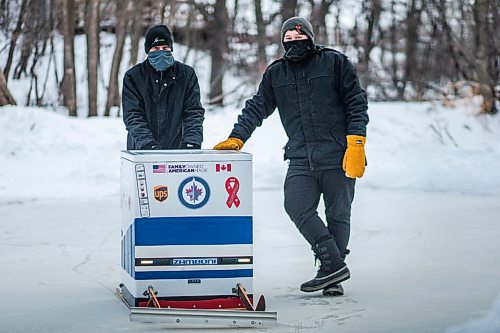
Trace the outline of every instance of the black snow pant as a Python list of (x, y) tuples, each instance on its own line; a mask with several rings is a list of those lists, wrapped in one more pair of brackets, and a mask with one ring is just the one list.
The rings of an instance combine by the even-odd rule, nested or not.
[[(354, 197), (355, 179), (346, 177), (343, 169), (334, 169), (313, 171), (305, 168), (289, 166), (284, 185), (284, 206), (288, 215), (311, 246), (331, 237), (334, 238), (341, 256), (344, 260), (348, 252), (347, 247), (350, 235), (350, 217), (351, 205)], [(323, 194), (326, 211), (327, 226), (319, 216), (317, 210), (321, 194)]]

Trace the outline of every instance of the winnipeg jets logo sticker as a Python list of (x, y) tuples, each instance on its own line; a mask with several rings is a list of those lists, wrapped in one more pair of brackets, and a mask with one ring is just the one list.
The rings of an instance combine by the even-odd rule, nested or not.
[(179, 187), (178, 192), (179, 200), (185, 207), (193, 209), (197, 209), (203, 207), (208, 201), (210, 197), (210, 189), (208, 183), (203, 179), (199, 177), (190, 177), (182, 181)]

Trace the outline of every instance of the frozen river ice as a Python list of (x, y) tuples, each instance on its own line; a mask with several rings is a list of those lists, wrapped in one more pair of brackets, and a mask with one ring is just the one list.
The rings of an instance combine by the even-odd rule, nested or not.
[[(308, 246), (288, 219), (282, 207), (282, 192), (278, 190), (254, 191), (254, 288), (256, 294), (266, 294), (268, 309), (278, 312), (278, 327), (264, 332), (442, 332), (471, 320), (483, 317), (489, 310), (500, 291), (500, 196), (473, 196), (435, 193), (412, 193), (365, 189), (358, 190), (353, 209), (349, 264), (353, 277), (345, 283), (346, 296), (326, 299), (320, 293), (306, 294), (299, 292), (299, 284), (315, 275), (313, 258)], [(0, 289), (0, 332), (124, 332), (163, 331), (164, 327), (129, 322), (127, 309), (115, 298), (113, 292), (120, 280), (120, 214), (118, 197), (91, 201), (36, 201), (0, 205), (0, 265), (2, 269)]]

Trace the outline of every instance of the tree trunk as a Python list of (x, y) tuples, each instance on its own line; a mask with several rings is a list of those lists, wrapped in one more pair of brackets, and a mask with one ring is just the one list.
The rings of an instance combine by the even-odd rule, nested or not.
[(333, 2), (333, 0), (322, 0), (318, 4), (315, 0), (311, 0), (312, 9), (311, 14), (311, 23), (313, 27), (313, 30), (315, 34), (315, 43), (325, 45), (328, 43), (328, 39), (326, 23), (326, 16), (328, 13)]
[[(283, 0), (280, 12), (281, 12), (281, 16), (282, 20), (281, 24), (283, 23), (288, 19), (292, 17), (296, 16), (297, 8), (297, 0)], [(280, 57), (284, 52), (280, 30), (278, 34), (279, 38), (277, 42), (279, 46), (278, 49), (276, 57)], [(279, 26), (281, 29), (281, 25)]]
[(116, 7), (116, 15), (118, 19), (115, 30), (116, 41), (116, 45), (113, 57), (107, 93), (107, 99), (104, 116), (110, 116), (110, 108), (113, 106), (120, 106), (120, 97), (118, 81), (118, 75), (123, 53), (126, 31), (126, 26), (128, 21), (127, 0), (118, 0)]
[(291, 17), (296, 16), (297, 6), (297, 0), (283, 0), (282, 3), (281, 11), (282, 23), (286, 20)]
[(477, 76), (477, 80), (479, 84), (479, 92), (483, 98), (482, 112), (492, 114), (496, 113), (495, 100), (492, 85), (488, 71), (488, 47), (490, 47), (488, 39), (488, 31), (489, 29), (487, 20), (488, 14), (488, 6), (489, 8), (488, 0), (476, 0), (473, 6), (475, 29), (475, 64)]
[(26, 8), (28, 0), (22, 0), (17, 23), (12, 35), (11, 40), (7, 61), (4, 70), (5, 80), (7, 81), (9, 76), (10, 68), (12, 64), (13, 59), (14, 51), (16, 47), (17, 41), (21, 33), (22, 29), (23, 22), (26, 15)]
[(37, 41), (32, 37), (37, 32), (24, 32), (20, 47), (21, 51), (18, 64), (15, 66), (12, 77), (17, 80), (20, 79), (22, 74), (27, 74), (28, 62), (32, 52), (34, 45)]
[(159, 6), (159, 10), (160, 22), (162, 24), (167, 24), (168, 21), (165, 16), (166, 12), (167, 0), (160, 0), (158, 6)]
[(131, 1), (134, 7), (133, 10), (133, 22), (131, 34), (131, 39), (130, 60), (129, 65), (130, 67), (134, 66), (137, 62), (139, 47), (139, 43), (140, 39), (144, 32), (143, 23), (143, 11), (144, 1)]
[(230, 26), (231, 31), (235, 31), (236, 29), (236, 23), (238, 18), (239, 6), (239, 0), (234, 0), (234, 15), (231, 20), (231, 28)]
[(61, 0), (64, 6), (63, 25), (62, 32), (64, 36), (64, 75), (61, 84), (61, 91), (63, 98), (63, 104), (68, 108), (69, 116), (77, 116), (76, 89), (75, 71), (74, 50), (74, 34), (75, 4), (75, 0)]
[(255, 8), (255, 12), (257, 28), (257, 40), (258, 44), (257, 61), (257, 67), (259, 71), (263, 72), (265, 69), (267, 64), (266, 49), (266, 28), (263, 17), (261, 4), (261, 0), (255, 0), (254, 2)]
[(358, 67), (359, 73), (360, 82), (363, 87), (367, 87), (369, 83), (369, 72), (370, 56), (371, 52), (377, 43), (374, 39), (374, 33), (378, 30), (379, 20), (381, 15), (382, 7), (381, 0), (373, 0), (364, 2), (365, 6), (367, 3), (366, 12), (366, 16), (367, 30), (363, 34), (364, 39), (361, 43), (362, 49), (359, 59)]
[(97, 116), (97, 99), (98, 77), (99, 46), (99, 0), (87, 0), (86, 17), (86, 22), (87, 52), (88, 87), (88, 117)]
[(412, 0), (411, 3), (410, 9), (408, 10), (406, 22), (407, 22), (406, 37), (405, 60), (405, 75), (404, 80), (407, 82), (411, 82), (415, 91), (415, 96), (416, 100), (422, 100), (422, 85), (420, 81), (419, 74), (420, 68), (418, 60), (418, 37), (419, 39), (418, 31), (420, 23), (421, 9), (417, 7), (417, 0)]
[[(181, 3), (180, 3), (176, 1), (170, 1), (169, 4), (169, 10), (168, 14), (165, 18), (165, 25), (175, 27), (179, 25), (178, 19), (177, 18), (177, 14), (180, 8)], [(181, 14), (180, 16), (183, 20), (186, 17)]]
[(342, 7), (340, 5), (340, 0), (334, 0), (335, 2), (335, 6), (337, 10), (335, 18), (334, 40), (334, 45), (339, 46), (343, 46), (342, 34), (341, 27), (340, 19)]
[(8, 105), (9, 104), (16, 105), (16, 103), (9, 90), (7, 86), (7, 83), (4, 75), (2, 71), (0, 71), (0, 106)]
[[(450, 57), (453, 61), (455, 71), (455, 75), (453, 79), (456, 81), (460, 79), (460, 74), (466, 79), (468, 79), (468, 74), (463, 70), (459, 60), (459, 56), (455, 50), (456, 49), (462, 48), (464, 44), (465, 46), (463, 32), (461, 28), (460, 32), (460, 36), (457, 45), (453, 45), (455, 44), (451, 29), (447, 22), (447, 0), (437, 0), (434, 4), (438, 13), (439, 23), (443, 32), (445, 36), (444, 41), (448, 51), (446, 57)], [(465, 25), (461, 22), (461, 26)], [(462, 10), (462, 15), (464, 15)]]
[(399, 74), (399, 66), (397, 56), (398, 52), (397, 37), (397, 16), (395, 8), (396, 6), (396, 0), (391, 0), (391, 18), (390, 41), (391, 63), (391, 75), (392, 83), (395, 88), (397, 93), (396, 99), (401, 100), (403, 99), (405, 87), (405, 83), (401, 81)]
[(214, 7), (214, 16), (212, 26), (209, 33), (210, 35), (210, 51), (212, 60), (210, 85), (209, 100), (209, 104), (216, 105), (223, 105), (223, 77), (225, 69), (225, 63), (224, 56), (226, 51), (228, 15), (225, 0), (216, 0)]

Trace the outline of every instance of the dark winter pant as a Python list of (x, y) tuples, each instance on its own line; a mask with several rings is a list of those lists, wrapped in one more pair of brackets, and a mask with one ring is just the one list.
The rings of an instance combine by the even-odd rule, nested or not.
[[(351, 204), (354, 198), (355, 180), (347, 177), (342, 169), (337, 169), (313, 171), (303, 168), (289, 167), (284, 184), (285, 210), (307, 241), (312, 245), (319, 243), (330, 235), (334, 238), (343, 259), (348, 252), (347, 247), (350, 235), (350, 216)], [(318, 215), (317, 208), (322, 193), (326, 209), (327, 226)]]

